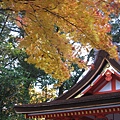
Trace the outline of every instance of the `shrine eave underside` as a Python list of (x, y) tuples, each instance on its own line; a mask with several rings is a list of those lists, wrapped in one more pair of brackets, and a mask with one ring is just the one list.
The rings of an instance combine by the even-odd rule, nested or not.
[(57, 112), (74, 111), (79, 110), (83, 110), (96, 108), (96, 109), (101, 107), (102, 105), (102, 108), (107, 108), (107, 106), (110, 107), (120, 106), (120, 92), (117, 92), (113, 93), (102, 94), (86, 96), (79, 98), (71, 99), (64, 101), (66, 100), (61, 100), (50, 102), (38, 104), (30, 104), (19, 106), (15, 106), (15, 109), (17, 113), (35, 113), (39, 112), (39, 114), (46, 113), (55, 112), (53, 113)]

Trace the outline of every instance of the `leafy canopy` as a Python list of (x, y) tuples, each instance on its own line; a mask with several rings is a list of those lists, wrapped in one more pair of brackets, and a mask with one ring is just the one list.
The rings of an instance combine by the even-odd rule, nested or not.
[[(51, 89), (47, 89), (47, 85), (49, 84), (50, 85), (54, 83), (54, 80), (50, 77), (42, 70), (35, 68), (33, 64), (29, 64), (23, 59), (27, 57), (27, 56), (24, 50), (20, 50), (17, 46), (17, 44), (16, 37), (20, 37), (23, 34), (20, 28), (12, 21), (11, 20), (14, 16), (8, 12), (3, 10), (0, 10), (0, 94), (0, 120), (25, 120), (24, 115), (20, 115), (15, 113), (14, 108), (15, 104), (23, 104), (34, 102), (40, 102), (51, 99), (54, 97), (55, 90)], [(37, 80), (37, 83), (41, 83), (42, 90), (38, 93), (33, 89), (36, 82)]]
[[(23, 40), (21, 40), (20, 45), (21, 47), (26, 49), (26, 53), (30, 56), (27, 60), (29, 64), (30, 63), (35, 64), (36, 67), (41, 68), (47, 73), (51, 74), (55, 78), (60, 79), (62, 82), (70, 77), (71, 63), (77, 63), (81, 67), (85, 67), (85, 63), (79, 59), (79, 55), (81, 52), (80, 48), (76, 50), (73, 46), (74, 43), (81, 43), (84, 47), (89, 44), (92, 48), (101, 49), (107, 51), (112, 57), (117, 58), (116, 46), (113, 45), (110, 37), (105, 33), (109, 32), (110, 26), (108, 23), (109, 19), (109, 14), (113, 12), (116, 14), (118, 14), (120, 1), (118, 0), (61, 0), (8, 0), (4, 0), (0, 3), (2, 8), (7, 10), (13, 14), (15, 14), (15, 18), (20, 27), (25, 31), (25, 35)], [(19, 13), (25, 13), (22, 15)], [(71, 41), (72, 38), (72, 43)]]

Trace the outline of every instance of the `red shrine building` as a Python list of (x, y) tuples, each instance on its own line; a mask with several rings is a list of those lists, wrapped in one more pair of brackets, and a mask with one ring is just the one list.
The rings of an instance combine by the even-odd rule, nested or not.
[(91, 68), (85, 76), (76, 84), (68, 91), (60, 96), (56, 99), (50, 102), (43, 103), (37, 104), (33, 104), (19, 105), (15, 106), (15, 109), (16, 113), (25, 114), (26, 118), (35, 118), (39, 120), (39, 118), (43, 118), (46, 120), (120, 120), (120, 64), (113, 59), (109, 57), (109, 54), (102, 50), (98, 52), (97, 57), (94, 63), (94, 69)]

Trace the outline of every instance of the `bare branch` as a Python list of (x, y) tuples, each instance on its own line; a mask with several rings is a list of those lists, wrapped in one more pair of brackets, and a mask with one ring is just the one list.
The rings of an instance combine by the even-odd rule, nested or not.
[(1, 31), (0, 34), (1, 35), (4, 30), (5, 27), (9, 17), (9, 14), (8, 14), (4, 23)]

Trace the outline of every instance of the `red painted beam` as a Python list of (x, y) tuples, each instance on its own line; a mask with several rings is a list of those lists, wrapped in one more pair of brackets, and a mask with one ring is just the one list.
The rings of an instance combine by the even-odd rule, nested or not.
[(32, 115), (34, 114), (26, 114), (26, 118), (31, 118), (29, 119), (34, 118), (43, 118), (57, 120), (63, 120), (63, 119), (67, 120), (71, 120), (72, 117), (72, 120), (76, 119), (74, 120), (76, 120), (81, 117), (90, 115), (94, 116), (104, 114), (105, 114), (120, 113), (120, 107), (113, 107), (109, 108), (105, 108), (95, 109), (94, 108), (90, 110), (75, 111), (71, 112), (59, 113), (45, 114), (41, 115), (37, 114)]

